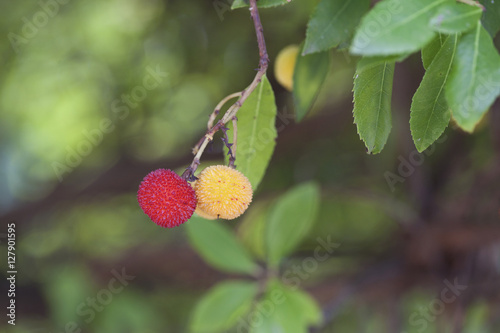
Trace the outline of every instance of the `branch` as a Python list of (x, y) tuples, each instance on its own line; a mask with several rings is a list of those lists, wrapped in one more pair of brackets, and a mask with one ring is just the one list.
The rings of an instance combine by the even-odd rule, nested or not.
[(229, 165), (231, 168), (235, 168), (235, 163), (237, 144), (237, 120), (236, 116), (232, 118), (233, 128), (233, 136), (232, 153), (231, 157), (229, 160)]
[(241, 92), (237, 92), (232, 94), (231, 94), (226, 97), (220, 101), (218, 105), (215, 107), (214, 111), (211, 115), (208, 122), (207, 127), (209, 131), (213, 126), (213, 124), (216, 118), (224, 104), (231, 99), (238, 97), (241, 97), (242, 93)]
[[(238, 93), (232, 94), (226, 97), (219, 103), (210, 117), (206, 134), (202, 137), (193, 150), (195, 156), (191, 164), (182, 175), (183, 178), (189, 181), (195, 180), (194, 174), (200, 162), (200, 158), (209, 142), (212, 141), (215, 133), (225, 127), (225, 124), (235, 118), (239, 109), (261, 81), (267, 70), (269, 62), (262, 26), (256, 2), (258, 0), (250, 0), (250, 6), (249, 8), (252, 20), (253, 20), (258, 44), (260, 58), (258, 71), (252, 83), (244, 90)], [(239, 94), (240, 97), (226, 112), (222, 118), (213, 127), (212, 125), (219, 112), (221, 107), (230, 99), (238, 96)]]

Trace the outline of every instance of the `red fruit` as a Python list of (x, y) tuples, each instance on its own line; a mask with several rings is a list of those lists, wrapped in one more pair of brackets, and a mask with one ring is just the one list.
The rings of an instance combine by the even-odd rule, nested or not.
[(155, 223), (163, 227), (173, 228), (185, 222), (192, 216), (197, 204), (195, 192), (188, 182), (169, 169), (159, 169), (149, 173), (140, 184), (138, 192), (138, 201), (141, 208), (150, 218)]

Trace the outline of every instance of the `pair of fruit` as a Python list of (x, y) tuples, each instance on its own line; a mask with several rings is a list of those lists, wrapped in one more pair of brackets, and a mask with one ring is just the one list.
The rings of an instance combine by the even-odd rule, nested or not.
[(175, 227), (187, 221), (195, 212), (202, 217), (210, 219), (220, 218), (225, 219), (233, 219), (241, 215), (246, 210), (252, 199), (252, 190), (250, 182), (242, 173), (232, 168), (221, 165), (217, 165), (206, 168), (202, 172), (193, 187), (185, 180), (169, 169), (158, 169), (148, 174), (139, 186), (138, 197), (139, 205), (152, 221), (161, 226), (170, 228)]

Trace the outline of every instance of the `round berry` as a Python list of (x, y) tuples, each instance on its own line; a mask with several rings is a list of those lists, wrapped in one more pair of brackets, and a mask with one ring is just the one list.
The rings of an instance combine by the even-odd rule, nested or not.
[(299, 51), (299, 47), (296, 45), (289, 45), (280, 51), (276, 59), (274, 71), (276, 79), (280, 84), (288, 90), (292, 92), (293, 86), (293, 78), (295, 66), (297, 58)]
[(187, 221), (192, 215), (195, 210), (197, 202), (196, 195), (193, 189), (188, 182), (169, 169), (159, 169), (149, 173), (140, 184), (138, 192), (138, 201), (141, 208), (157, 225), (170, 228), (175, 227)]
[[(196, 214), (200, 217), (205, 219), (212, 220), (217, 219), (217, 216), (215, 216), (211, 215), (204, 211), (197, 205), (196, 209), (195, 210), (195, 214)], [(193, 188), (194, 189), (197, 181), (195, 181), (191, 183), (191, 185)]]
[(206, 168), (202, 171), (195, 185), (195, 189), (198, 200), (198, 204), (197, 208), (210, 216), (225, 219), (233, 219), (244, 213), (252, 199), (252, 188), (248, 179), (240, 172), (227, 166), (219, 165)]
[(218, 218), (215, 214), (215, 216), (208, 213), (204, 211), (198, 206), (197, 205), (195, 212), (199, 217), (209, 220), (214, 220)]

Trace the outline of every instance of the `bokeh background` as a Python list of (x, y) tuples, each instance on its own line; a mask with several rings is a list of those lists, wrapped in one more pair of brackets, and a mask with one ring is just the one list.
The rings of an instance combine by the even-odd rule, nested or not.
[[(216, 283), (232, 277), (208, 266), (187, 242), (185, 228), (161, 229), (149, 220), (136, 203), (136, 189), (147, 172), (162, 167), (182, 172), (192, 159), (191, 148), (203, 134), (210, 113), (221, 98), (250, 84), (258, 64), (258, 52), (252, 23), (247, 9), (229, 10), (230, 1), (126, 0), (48, 1), (0, 1), (0, 218), (2, 332), (186, 332), (192, 309), (203, 294)], [(268, 76), (274, 88), (278, 107), (276, 151), (248, 213), (238, 220), (226, 222), (245, 243), (252, 244), (244, 226), (259, 218), (287, 188), (312, 179), (322, 187), (322, 204), (315, 225), (290, 262), (304, 258), (317, 246), (317, 237), (327, 235), (341, 246), (301, 285), (318, 301), (326, 317), (318, 332), (500, 332), (500, 210), (500, 110), (497, 102), (472, 136), (450, 126), (438, 143), (419, 155), (411, 141), (408, 122), (410, 101), (424, 73), (418, 53), (397, 66), (393, 98), (393, 130), (383, 153), (373, 156), (367, 155), (352, 120), (352, 80), (356, 59), (343, 50), (333, 53), (331, 71), (310, 115), (298, 125), (294, 122), (291, 95), (274, 80), (273, 61), (282, 47), (303, 42), (308, 18), (318, 1), (295, 0), (287, 6), (260, 10), (271, 63)], [(7, 288), (7, 223), (16, 223), (17, 286), (16, 293), (17, 316), (15, 327), (6, 324)], [(133, 278), (102, 307), (81, 306), (100, 293), (122, 269)], [(432, 310), (447, 284), (456, 280), (467, 288), (452, 302)], [(203, 157), (204, 165), (221, 163), (223, 156), (219, 139)], [(429, 309), (430, 318), (417, 315), (421, 309)]]

